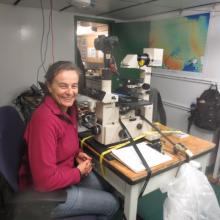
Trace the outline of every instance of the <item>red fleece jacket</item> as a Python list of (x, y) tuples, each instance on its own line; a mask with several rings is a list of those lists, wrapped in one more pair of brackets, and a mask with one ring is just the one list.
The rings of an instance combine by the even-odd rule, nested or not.
[(76, 111), (75, 107), (72, 107), (71, 114), (63, 113), (51, 97), (47, 96), (44, 101), (34, 112), (30, 121), (27, 126), (24, 137), (27, 144), (27, 153), (25, 156), (20, 168), (19, 177), (19, 183), (21, 189), (32, 186), (35, 190), (44, 192), (63, 188), (80, 182), (80, 172), (78, 168), (74, 167), (74, 158), (79, 152), (79, 144), (77, 128)]

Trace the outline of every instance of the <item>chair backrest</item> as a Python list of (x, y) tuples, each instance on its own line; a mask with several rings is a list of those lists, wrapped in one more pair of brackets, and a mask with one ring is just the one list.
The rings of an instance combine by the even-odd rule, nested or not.
[(21, 118), (19, 114), (14, 107), (10, 106), (2, 106), (4, 107), (0, 107), (0, 173), (5, 179), (12, 188), (16, 193), (19, 189), (18, 184), (18, 172), (21, 159), (24, 149), (23, 132), (24, 134), (25, 125)]

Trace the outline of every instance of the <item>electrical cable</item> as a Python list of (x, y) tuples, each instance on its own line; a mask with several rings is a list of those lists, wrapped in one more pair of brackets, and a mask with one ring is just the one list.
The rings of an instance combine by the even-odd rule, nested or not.
[(146, 169), (147, 173), (146, 179), (144, 184), (139, 195), (139, 199), (142, 196), (145, 190), (150, 178), (152, 174), (152, 172), (147, 162), (140, 151), (132, 137), (128, 130), (119, 117), (119, 122), (123, 129), (126, 133), (128, 137), (128, 141), (132, 144), (134, 148), (137, 153), (143, 164)]
[[(50, 21), (51, 17), (50, 19), (51, 15), (50, 13), (48, 20), (48, 26), (49, 24), (48, 29), (46, 41), (46, 45), (44, 53), (44, 64), (46, 60), (47, 49), (48, 49), (49, 35), (51, 30)], [(46, 74), (46, 69), (45, 72)]]
[[(48, 48), (49, 36), (51, 29), (50, 21), (51, 17), (51, 15), (50, 13), (48, 20), (48, 30), (46, 40), (46, 44), (44, 53), (43, 66), (46, 61), (47, 50)], [(46, 69), (44, 68), (45, 73), (46, 73)]]
[(43, 26), (42, 29), (43, 27), (41, 42), (41, 51), (40, 55), (41, 59), (41, 63), (37, 70), (37, 85), (39, 85), (39, 78), (40, 70), (42, 67), (44, 71), (46, 74), (46, 70), (44, 65), (46, 61), (46, 57), (48, 46), (49, 36), (51, 28), (50, 21), (51, 14), (49, 15), (48, 24), (48, 31), (47, 33), (44, 54), (43, 53), (43, 46), (45, 30), (45, 18), (44, 13), (43, 2), (44, 1), (40, 0), (41, 5), (41, 9), (43, 22)]
[(53, 6), (53, 0), (50, 0), (50, 20), (51, 34), (51, 39), (52, 47), (51, 45), (52, 49), (52, 60), (53, 64), (55, 59), (54, 58), (54, 41), (53, 26), (53, 15), (52, 17), (53, 11), (52, 12)]
[(37, 83), (35, 84), (38, 84), (39, 78), (39, 74), (41, 67), (42, 69), (43, 63), (43, 44), (45, 29), (45, 19), (43, 6), (43, 2), (44, 1), (40, 0), (41, 11), (42, 15), (42, 26), (43, 24), (42, 29), (42, 33), (40, 47), (40, 53), (41, 63), (37, 70)]

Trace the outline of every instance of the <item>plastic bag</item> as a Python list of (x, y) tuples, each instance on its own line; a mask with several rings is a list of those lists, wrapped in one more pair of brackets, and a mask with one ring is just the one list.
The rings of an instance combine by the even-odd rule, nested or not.
[(187, 164), (182, 165), (176, 178), (168, 184), (160, 188), (163, 193), (167, 192), (167, 196), (169, 196), (165, 199), (164, 206), (163, 219), (166, 220), (220, 220), (220, 210), (218, 202), (215, 193), (212, 188), (206, 176), (199, 170), (195, 166), (190, 163), (185, 163)]

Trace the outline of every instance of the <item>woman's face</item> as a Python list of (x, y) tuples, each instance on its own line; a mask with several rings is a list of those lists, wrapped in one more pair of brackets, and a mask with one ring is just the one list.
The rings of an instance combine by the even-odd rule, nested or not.
[(62, 111), (67, 111), (68, 107), (71, 107), (76, 99), (76, 97), (78, 93), (78, 86), (79, 76), (77, 72), (73, 70), (65, 70), (63, 71), (62, 71), (55, 76), (51, 84), (48, 84), (48, 89), (51, 95), (60, 107)]

